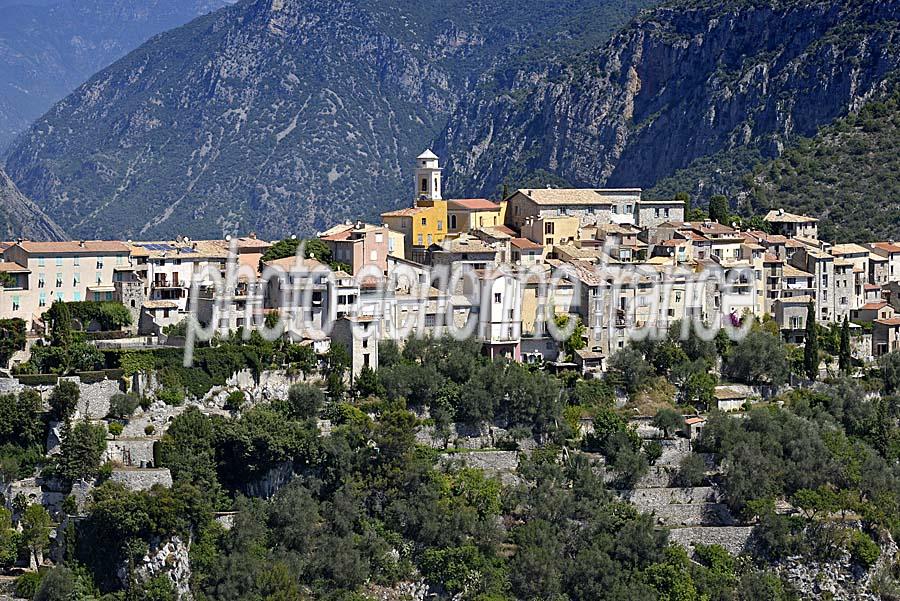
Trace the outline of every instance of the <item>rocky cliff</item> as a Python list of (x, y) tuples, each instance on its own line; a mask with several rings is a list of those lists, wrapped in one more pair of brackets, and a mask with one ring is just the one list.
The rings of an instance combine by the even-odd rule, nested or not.
[(7, 175), (0, 168), (0, 240), (14, 240), (18, 238), (28, 238), (34, 240), (63, 240), (67, 239), (65, 232), (33, 203), (21, 193)]
[(501, 72), (503, 65), (528, 65), (596, 45), (607, 33), (630, 18), (648, 0), (572, 0), (562, 12), (559, 4), (536, 0), (478, 3), (456, 0), (435, 4), (410, 1), (247, 0), (158, 37), (90, 80), (38, 121), (11, 152), (6, 167), (17, 184), (74, 235), (108, 237), (222, 236), (223, 232), (255, 230), (267, 236), (314, 232), (339, 219), (370, 215), (411, 202), (411, 160), (444, 128), (460, 97), (480, 82), (482, 94), (494, 94), (488, 80), (477, 80), (486, 70)]
[(818, 128), (887, 90), (886, 77), (900, 65), (900, 2), (830, 0), (793, 2), (693, 2), (680, 0), (641, 15), (607, 44), (577, 61), (556, 65), (541, 72), (520, 70), (505, 91), (493, 97), (470, 96), (451, 119), (437, 150), (452, 154), (450, 169), (466, 194), (495, 194), (503, 182), (548, 181), (578, 185), (639, 186), (644, 188), (703, 157), (727, 150), (752, 148), (756, 156), (776, 156), (794, 136), (812, 136)]

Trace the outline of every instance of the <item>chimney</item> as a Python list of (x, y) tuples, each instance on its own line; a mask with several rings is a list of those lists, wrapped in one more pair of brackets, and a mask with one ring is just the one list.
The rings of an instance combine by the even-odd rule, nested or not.
[(79, 243), (79, 247), (81, 248), (85, 248), (86, 244), (84, 240), (80, 240)]
[(257, 240), (257, 236), (256, 232), (251, 232), (248, 237), (253, 240)]

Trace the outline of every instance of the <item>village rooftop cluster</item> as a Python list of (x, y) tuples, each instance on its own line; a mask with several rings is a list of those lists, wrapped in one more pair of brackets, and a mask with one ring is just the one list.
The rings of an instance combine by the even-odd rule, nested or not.
[[(350, 350), (352, 374), (377, 366), (379, 340), (403, 340), (412, 335), (443, 335), (461, 332), (478, 338), (489, 356), (559, 365), (567, 361), (562, 347), (577, 322), (583, 324), (583, 341), (571, 359), (584, 374), (604, 371), (606, 359), (636, 336), (667, 331), (676, 321), (714, 332), (723, 327), (739, 330), (749, 317), (774, 319), (786, 342), (803, 342), (810, 305), (819, 324), (850, 322), (865, 344), (861, 354), (876, 357), (900, 348), (900, 245), (893, 242), (830, 244), (818, 238), (817, 218), (772, 209), (763, 217), (769, 232), (710, 221), (686, 221), (683, 201), (642, 199), (641, 189), (519, 189), (498, 203), (485, 199), (443, 199), (439, 158), (428, 150), (416, 158), (414, 202), (408, 208), (382, 213), (380, 223), (340, 223), (317, 235), (331, 253), (333, 270), (313, 256), (262, 260), (273, 244), (253, 235), (215, 240), (33, 242), (26, 240), (2, 243), (0, 319), (20, 318), (25, 322), (30, 344), (46, 335), (45, 313), (54, 302), (109, 301), (122, 303), (132, 314), (133, 326), (96, 344), (116, 349), (185, 344), (185, 323), (213, 334), (271, 327), (270, 321), (278, 322), (277, 334), (325, 351), (335, 341)], [(12, 361), (27, 360), (27, 348)]]

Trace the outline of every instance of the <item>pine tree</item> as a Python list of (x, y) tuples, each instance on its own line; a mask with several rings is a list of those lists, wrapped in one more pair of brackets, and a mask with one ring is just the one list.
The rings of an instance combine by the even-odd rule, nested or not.
[(849, 326), (849, 319), (845, 316), (840, 333), (839, 356), (839, 367), (841, 372), (846, 373), (850, 372), (851, 358)]
[(809, 379), (813, 380), (817, 379), (819, 362), (817, 327), (815, 316), (815, 307), (813, 302), (809, 302), (807, 310), (806, 333), (805, 337), (804, 356), (804, 369), (806, 374)]

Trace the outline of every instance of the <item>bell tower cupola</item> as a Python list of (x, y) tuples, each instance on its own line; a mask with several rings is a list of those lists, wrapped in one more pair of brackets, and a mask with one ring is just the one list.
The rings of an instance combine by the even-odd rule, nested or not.
[(416, 188), (416, 193), (415, 198), (418, 200), (441, 200), (441, 174), (442, 170), (439, 166), (439, 158), (431, 150), (427, 150), (416, 158), (415, 182)]

